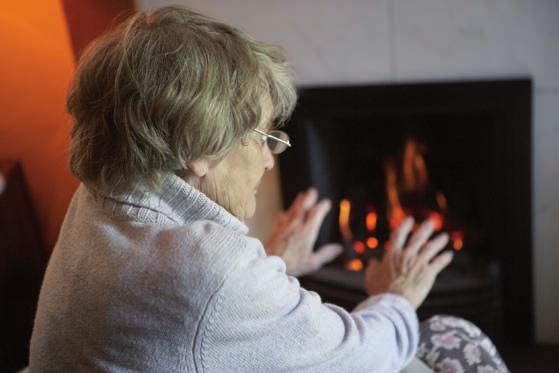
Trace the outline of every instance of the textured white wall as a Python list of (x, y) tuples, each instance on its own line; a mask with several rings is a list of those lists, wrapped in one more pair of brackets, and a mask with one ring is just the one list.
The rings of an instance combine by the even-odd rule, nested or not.
[[(141, 9), (149, 9), (174, 3), (185, 5), (237, 26), (257, 38), (282, 45), (287, 51), (297, 70), (299, 84), (350, 83), (461, 79), (518, 75), (531, 75), (535, 83), (534, 110), (534, 260), (536, 327), (537, 339), (543, 342), (559, 342), (559, 203), (559, 115), (559, 0), (349, 0), (184, 0), (177, 2), (161, 0), (139, 0)], [(261, 203), (257, 216), (251, 223), (255, 235), (263, 238), (269, 228), (271, 216), (280, 207), (278, 175), (275, 171), (266, 177), (259, 198)]]

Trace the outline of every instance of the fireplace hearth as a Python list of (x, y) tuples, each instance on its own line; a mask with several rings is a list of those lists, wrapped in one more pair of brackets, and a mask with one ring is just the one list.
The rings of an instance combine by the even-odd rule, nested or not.
[(432, 292), (418, 312), (421, 319), (442, 313), (464, 317), (474, 322), (499, 343), (528, 343), (533, 341), (531, 229), (531, 81), (527, 79), (337, 87), (311, 87), (301, 89), (299, 105), (286, 129), (294, 146), (280, 158), (282, 188), (286, 205), (290, 203), (297, 192), (311, 185), (317, 187), (321, 195), (331, 199), (335, 207), (323, 224), (317, 243), (342, 242), (346, 251), (336, 262), (300, 280), (307, 289), (317, 291), (325, 300), (350, 309), (366, 297), (363, 288), (363, 268), (369, 258), (383, 256), (383, 245), (396, 225), (407, 215), (412, 215), (419, 221), (429, 217), (436, 222), (437, 230), (449, 232), (451, 238), (448, 250), (455, 250), (455, 260), (438, 278)]

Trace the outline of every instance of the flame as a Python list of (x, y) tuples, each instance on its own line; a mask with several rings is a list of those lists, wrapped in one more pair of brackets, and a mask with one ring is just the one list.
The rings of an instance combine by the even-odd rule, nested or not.
[(363, 254), (365, 250), (365, 244), (364, 246), (363, 242), (357, 241), (355, 241), (353, 246), (356, 253), (361, 254)]
[(397, 167), (394, 160), (389, 160), (385, 163), (386, 185), (386, 190), (388, 201), (388, 215), (389, 225), (392, 230), (396, 229), (403, 221), (406, 217), (406, 213), (401, 204), (400, 199), (400, 193), (404, 192), (408, 193), (424, 189), (427, 184), (428, 176), (425, 161), (422, 155), (424, 151), (423, 146), (413, 139), (407, 139), (404, 148), (402, 160), (402, 179), (400, 183), (398, 179)]
[(429, 219), (430, 219), (434, 222), (435, 230), (435, 231), (439, 231), (442, 229), (443, 225), (443, 218), (441, 214), (437, 212), (433, 211), (429, 213)]
[(402, 170), (403, 176), (403, 190), (407, 192), (411, 192), (419, 189), (423, 189), (427, 184), (427, 172), (425, 162), (422, 153), (421, 146), (413, 139), (407, 139), (404, 150), (403, 157), (403, 166)]
[(363, 262), (359, 259), (353, 259), (349, 261), (345, 264), (346, 269), (353, 271), (359, 271), (363, 269)]
[(448, 208), (448, 206), (447, 201), (445, 196), (442, 192), (438, 192), (436, 196), (436, 200), (439, 207), (441, 211), (445, 212)]
[(464, 232), (462, 231), (453, 231), (451, 234), (452, 245), (455, 250), (458, 251), (462, 249), (464, 244)]
[(349, 220), (351, 208), (351, 203), (346, 199), (342, 199), (340, 202), (340, 210), (339, 221), (340, 231), (345, 241), (347, 242), (351, 241), (353, 236), (349, 226)]
[[(398, 165), (394, 159), (390, 159), (385, 162), (386, 190), (388, 205), (388, 216), (389, 226), (391, 230), (395, 230), (403, 221), (407, 215), (418, 213), (420, 211), (408, 211), (403, 207), (401, 202), (402, 196), (416, 198), (422, 195), (422, 191), (427, 187), (428, 179), (428, 174), (425, 160), (423, 154), (425, 151), (425, 146), (414, 139), (408, 138), (405, 143), (402, 155), (401, 174), (398, 173)], [(428, 211), (427, 217), (434, 221), (436, 230), (439, 231), (443, 228), (444, 223), (443, 216), (448, 208), (446, 198), (443, 193), (439, 192), (436, 196), (436, 200), (440, 211)], [(425, 218), (425, 214), (421, 214), (421, 219)]]
[(386, 189), (388, 201), (388, 215), (389, 225), (392, 230), (396, 229), (403, 221), (405, 219), (406, 215), (401, 205), (398, 192), (397, 183), (397, 177), (396, 168), (393, 161), (387, 161), (385, 165), (386, 181)]
[(378, 247), (379, 243), (378, 239), (374, 237), (369, 237), (367, 240), (367, 247), (370, 249), (375, 249)]
[(376, 228), (378, 217), (376, 213), (371, 211), (371, 212), (368, 213), (366, 217), (366, 224), (368, 231), (372, 231), (376, 229)]

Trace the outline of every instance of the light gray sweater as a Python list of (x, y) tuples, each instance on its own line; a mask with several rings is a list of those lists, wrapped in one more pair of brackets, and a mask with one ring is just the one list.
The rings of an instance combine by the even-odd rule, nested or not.
[(398, 372), (413, 358), (418, 340), (418, 324), (415, 312), (407, 300), (395, 295), (385, 295), (368, 298), (351, 313), (337, 306), (323, 303), (317, 294), (301, 288), (296, 278), (286, 275), (284, 262), (278, 257), (267, 256), (260, 241), (246, 236), (247, 226), (177, 176), (168, 175), (161, 191), (95, 197), (84, 185), (80, 186), (71, 202), (43, 282), (31, 343), (30, 372), (72, 372), (79, 371), (134, 372)]

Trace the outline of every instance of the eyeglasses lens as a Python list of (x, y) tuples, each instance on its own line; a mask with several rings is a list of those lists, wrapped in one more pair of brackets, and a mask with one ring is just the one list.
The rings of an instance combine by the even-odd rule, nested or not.
[[(275, 154), (279, 154), (286, 150), (287, 146), (285, 144), (270, 137), (268, 137), (267, 140), (267, 144), (271, 152)], [(269, 136), (270, 135), (285, 141), (289, 142), (289, 138), (287, 134), (285, 132), (281, 131), (273, 131), (269, 132)]]

